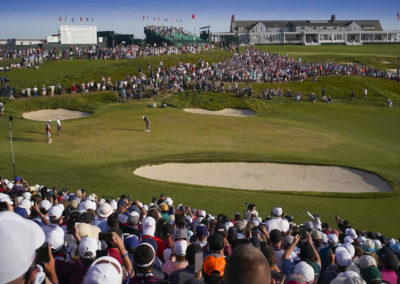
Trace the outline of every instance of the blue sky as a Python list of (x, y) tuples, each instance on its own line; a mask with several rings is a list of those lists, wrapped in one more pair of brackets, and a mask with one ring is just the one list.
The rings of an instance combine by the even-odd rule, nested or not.
[[(288, 0), (284, 1), (268, 0), (228, 0), (203, 0), (199, 1), (189, 0), (108, 0), (71, 0), (67, 1), (53, 0), (40, 0), (36, 1), (28, 0), (14, 0), (1, 3), (0, 14), (0, 38), (44, 38), (48, 35), (58, 33), (59, 17), (68, 17), (66, 24), (70, 24), (73, 16), (79, 23), (79, 17), (85, 17), (93, 18), (93, 25), (97, 26), (99, 31), (112, 30), (121, 33), (132, 33), (137, 37), (143, 37), (143, 26), (148, 23), (153, 23), (152, 18), (163, 18), (169, 18), (168, 25), (175, 24), (170, 22), (171, 18), (184, 21), (180, 25), (191, 31), (193, 30), (191, 15), (196, 14), (196, 27), (210, 25), (212, 31), (217, 32), (228, 31), (232, 14), (238, 20), (255, 20), (259, 19), (268, 20), (303, 19), (317, 20), (329, 19), (331, 15), (335, 14), (337, 19), (379, 19), (385, 30), (394, 30), (397, 26), (397, 12), (400, 12), (400, 0), (337, 0), (333, 1), (321, 0)], [(149, 16), (150, 21), (143, 21), (143, 16)]]

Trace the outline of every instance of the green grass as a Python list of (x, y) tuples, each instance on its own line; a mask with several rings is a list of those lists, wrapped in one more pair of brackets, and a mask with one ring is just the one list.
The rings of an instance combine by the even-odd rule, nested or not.
[[(307, 207), (321, 214), (323, 219), (332, 223), (334, 215), (341, 215), (360, 228), (376, 230), (392, 235), (398, 233), (400, 225), (393, 223), (400, 215), (396, 207), (387, 204), (399, 204), (400, 158), (399, 148), (400, 134), (400, 110), (365, 104), (353, 105), (346, 103), (325, 104), (321, 103), (293, 102), (286, 98), (268, 102), (252, 98), (237, 99), (231, 94), (194, 94), (202, 99), (194, 99), (192, 92), (183, 95), (170, 97), (169, 102), (180, 106), (195, 105), (211, 108), (216, 102), (222, 107), (248, 107), (258, 106), (259, 115), (252, 118), (218, 117), (189, 114), (175, 108), (151, 109), (147, 107), (149, 101), (116, 104), (116, 94), (100, 94), (70, 97), (36, 98), (15, 101), (7, 105), (7, 110), (16, 116), (13, 125), (17, 173), (32, 182), (74, 189), (82, 187), (101, 195), (114, 196), (123, 193), (130, 193), (133, 197), (149, 202), (150, 198), (164, 192), (174, 198), (175, 203), (187, 203), (195, 207), (203, 208), (215, 214), (222, 212), (232, 214), (244, 207), (244, 201), (256, 202), (262, 216), (266, 216), (275, 205), (281, 205), (300, 222), (306, 219), (303, 210)], [(168, 161), (267, 161), (308, 164), (327, 164), (348, 166), (375, 172), (388, 180), (394, 187), (394, 192), (386, 194), (283, 193), (275, 192), (253, 192), (159, 182), (133, 176), (132, 171), (141, 164), (166, 162)], [(19, 115), (26, 110), (51, 107), (56, 108), (64, 105), (93, 112), (92, 117), (63, 122), (64, 136), (54, 138), (53, 144), (47, 145), (43, 123), (21, 119)], [(0, 123), (0, 133), (2, 163), (0, 171), (4, 176), (10, 176), (12, 172), (6, 118), (1, 118)], [(152, 120), (152, 131), (149, 135), (143, 131), (144, 124), (140, 117), (147, 114)]]
[[(206, 210), (214, 214), (223, 212), (231, 215), (245, 208), (244, 201), (255, 202), (262, 217), (269, 215), (274, 206), (281, 206), (300, 223), (306, 220), (305, 207), (320, 214), (323, 220), (333, 225), (335, 215), (340, 215), (358, 228), (377, 231), (399, 238), (400, 172), (400, 84), (380, 79), (353, 77), (329, 77), (320, 79), (315, 83), (309, 81), (274, 84), (251, 84), (255, 95), (268, 87), (290, 88), (293, 93), (299, 91), (306, 95), (315, 92), (320, 100), (322, 86), (334, 99), (334, 104), (299, 102), (284, 97), (266, 101), (252, 97), (238, 98), (233, 94), (205, 93), (188, 91), (182, 94), (156, 98), (159, 102), (166, 102), (172, 107), (152, 109), (147, 105), (154, 100), (136, 101), (124, 104), (117, 103), (117, 93), (31, 98), (7, 102), (5, 116), (0, 119), (0, 175), (12, 177), (11, 157), (8, 130), (8, 115), (14, 115), (13, 126), (14, 146), (17, 174), (34, 183), (73, 189), (83, 187), (100, 195), (112, 196), (127, 193), (146, 202), (163, 192), (172, 197), (175, 204), (183, 203)], [(374, 172), (387, 179), (394, 189), (391, 193), (346, 194), (301, 192), (271, 192), (249, 191), (187, 185), (150, 180), (132, 175), (132, 170), (144, 164), (172, 162), (228, 161), (273, 162), (348, 166)], [(115, 61), (92, 61), (80, 60), (47, 62), (38, 70), (17, 70), (7, 73), (13, 86), (19, 87), (61, 82), (67, 85), (75, 81), (99, 80), (103, 74), (116, 81), (136, 72), (139, 67), (145, 70), (148, 60), (155, 67), (161, 58), (166, 66), (182, 61), (197, 62), (201, 57), (210, 62), (221, 60), (230, 56), (226, 51), (210, 54), (157, 57)], [(309, 52), (328, 61), (331, 55), (359, 58), (396, 58), (396, 49), (392, 46), (332, 47), (273, 46), (274, 52)], [(64, 136), (55, 136), (52, 144), (47, 144), (43, 123), (21, 119), (22, 112), (46, 108), (65, 108), (92, 112), (91, 117), (63, 122)], [(243, 118), (189, 114), (182, 111), (183, 107), (202, 107), (215, 110), (227, 107), (250, 108), (258, 113), (257, 117)], [(152, 133), (145, 133), (142, 115), (150, 116), (152, 124)], [(360, 99), (364, 86), (369, 90), (368, 102)], [(357, 98), (353, 103), (349, 99), (351, 88), (355, 90)], [(386, 98), (391, 98), (394, 103), (392, 110), (386, 107)]]
[(257, 45), (256, 48), (259, 49), (274, 53), (278, 53), (282, 55), (288, 54), (296, 59), (300, 58), (305, 62), (322, 62), (320, 61), (328, 62), (332, 61), (340, 63), (359, 63), (365, 65), (372, 66), (381, 69), (393, 69), (397, 68), (398, 58), (400, 55), (400, 44), (394, 44), (392, 45), (367, 45), (357, 46), (335, 45), (310, 46), (288, 45)]

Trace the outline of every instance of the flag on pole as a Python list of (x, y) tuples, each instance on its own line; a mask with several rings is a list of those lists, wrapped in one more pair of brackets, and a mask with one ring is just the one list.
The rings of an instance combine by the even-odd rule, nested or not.
[(195, 14), (192, 14), (192, 19), (195, 19)]
[(81, 18), (80, 16), (80, 22), (84, 21), (83, 20), (82, 16)]
[(60, 23), (62, 21), (62, 17), (60, 15), (59, 19)]
[(397, 19), (400, 20), (400, 14), (398, 12), (397, 15)]

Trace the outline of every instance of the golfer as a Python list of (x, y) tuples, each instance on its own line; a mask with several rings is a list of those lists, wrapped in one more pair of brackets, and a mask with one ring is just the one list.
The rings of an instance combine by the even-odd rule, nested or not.
[(45, 128), (48, 140), (48, 143), (52, 143), (51, 134), (51, 120), (47, 120), (49, 121), (47, 122)]
[(61, 123), (61, 117), (59, 116), (56, 121), (57, 125), (57, 133), (60, 137), (61, 135), (62, 128)]
[(150, 121), (146, 116), (142, 116), (142, 119), (145, 121), (146, 129), (145, 131), (148, 132), (150, 132)]

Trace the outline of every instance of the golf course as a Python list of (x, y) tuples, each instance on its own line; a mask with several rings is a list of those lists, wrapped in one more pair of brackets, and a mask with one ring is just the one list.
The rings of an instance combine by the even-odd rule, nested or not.
[[(133, 100), (120, 104), (117, 92), (101, 92), (20, 98), (11, 101), (4, 99), (5, 113), (0, 119), (0, 176), (13, 178), (9, 125), (9, 116), (14, 116), (11, 122), (16, 173), (33, 185), (38, 184), (72, 191), (83, 188), (102, 197), (117, 197), (122, 194), (130, 194), (132, 198), (148, 203), (162, 192), (174, 199), (174, 204), (187, 204), (194, 208), (201, 208), (214, 215), (224, 213), (231, 216), (239, 210), (246, 210), (245, 202), (255, 203), (261, 218), (268, 216), (274, 207), (281, 206), (299, 225), (307, 219), (304, 209), (320, 214), (322, 222), (327, 222), (334, 228), (335, 216), (340, 216), (356, 227), (368, 231), (375, 231), (398, 238), (400, 230), (400, 119), (400, 83), (390, 80), (353, 76), (335, 76), (300, 82), (278, 83), (247, 83), (239, 86), (252, 86), (253, 96), (238, 97), (234, 92), (219, 93), (187, 90), (178, 94), (163, 93), (151, 99)], [(375, 175), (388, 185), (389, 190), (370, 192), (355, 191), (349, 192), (325, 192), (323, 182), (312, 190), (279, 190), (266, 184), (263, 189), (249, 190), (251, 186), (239, 188), (160, 180), (138, 176), (133, 172), (143, 166), (175, 163), (267, 163), (318, 166), (334, 166)], [(130, 75), (137, 74), (140, 67), (146, 74), (148, 63), (155, 68), (162, 60), (165, 67), (176, 66), (180, 62), (196, 63), (201, 59), (211, 63), (230, 58), (233, 54), (225, 50), (195, 54), (173, 55), (123, 60), (69, 60), (47, 61), (38, 69), (17, 69), (3, 74), (10, 80), (9, 85), (17, 89), (61, 83), (68, 88), (74, 83), (100, 81), (103, 75), (119, 81)], [(256, 46), (256, 48), (310, 62), (358, 63), (381, 69), (396, 69), (400, 49), (399, 45), (330, 46)], [(45, 122), (24, 118), (24, 114), (35, 111), (58, 109), (86, 112), (88, 116), (62, 121), (63, 131), (61, 136), (56, 135), (55, 118), (52, 118), (53, 142), (48, 145), (45, 130)], [(279, 87), (284, 91), (301, 92), (306, 98), (314, 92), (319, 100), (315, 103), (276, 96), (271, 100), (259, 99), (257, 95), (265, 90)], [(215, 112), (227, 109), (251, 110), (254, 116), (218, 115), (188, 112), (183, 110), (196, 108)], [(283, 167), (279, 172), (279, 181), (289, 180), (292, 172)], [(333, 99), (333, 103), (321, 102), (322, 87)], [(151, 119), (151, 131), (147, 134), (142, 116)], [(368, 100), (363, 99), (362, 94), (364, 88), (368, 88)], [(350, 99), (351, 90), (355, 91), (355, 100)], [(387, 104), (388, 98), (394, 103), (392, 109)], [(156, 103), (157, 108), (149, 108), (150, 103)], [(312, 178), (313, 168), (307, 175)]]

